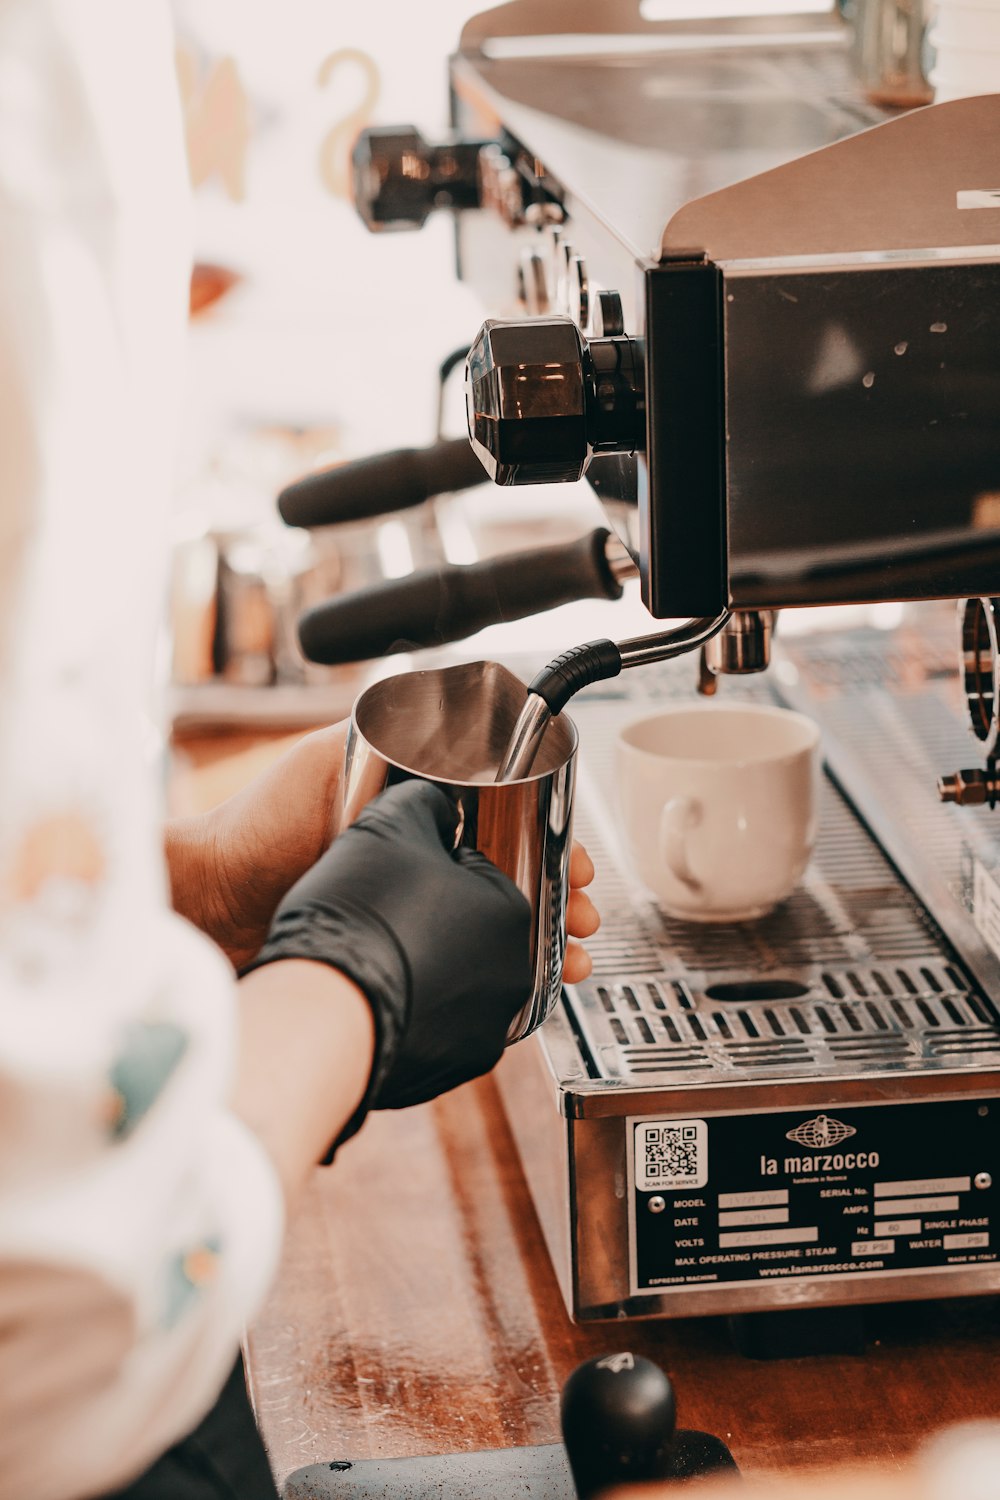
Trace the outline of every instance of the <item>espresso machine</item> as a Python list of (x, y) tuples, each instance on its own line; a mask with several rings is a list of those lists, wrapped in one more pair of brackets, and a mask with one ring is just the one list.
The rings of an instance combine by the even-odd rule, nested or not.
[[(997, 1292), (1000, 1192), (1000, 829), (991, 812), (997, 793), (997, 600), (1000, 572), (1000, 95), (892, 113), (865, 100), (851, 71), (849, 34), (837, 10), (710, 19), (637, 0), (512, 0), (469, 21), (449, 68), (454, 135), (433, 144), (408, 127), (367, 130), (355, 149), (356, 203), (372, 230), (416, 229), (436, 209), (455, 216), (458, 274), (479, 290), (487, 317), (466, 366), (470, 439), (489, 476), (501, 486), (588, 478), (609, 528), (585, 549), (609, 596), (637, 571), (653, 643), (640, 668), (591, 685), (571, 705), (582, 739), (576, 829), (594, 857), (602, 930), (589, 945), (595, 968), (533, 1037), (506, 1053), (498, 1083), (566, 1305), (574, 1319), (631, 1319), (828, 1307)], [(632, 878), (618, 842), (612, 746), (622, 723), (696, 690), (800, 708), (821, 725), (826, 767), (818, 849), (800, 889), (769, 917), (710, 927), (666, 918)], [(891, 621), (781, 638), (780, 610), (901, 601)], [(658, 663), (655, 642), (681, 619), (701, 653)]]

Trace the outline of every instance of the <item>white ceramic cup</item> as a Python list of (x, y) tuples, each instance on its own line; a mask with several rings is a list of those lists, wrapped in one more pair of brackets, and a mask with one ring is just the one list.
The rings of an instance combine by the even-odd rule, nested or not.
[(703, 704), (669, 708), (629, 724), (620, 733), (616, 747), (618, 792), (624, 845), (636, 872), (666, 914), (691, 921), (728, 922), (760, 918), (792, 892), (806, 868), (815, 841), (820, 767), (818, 728), (808, 717), (776, 706)]

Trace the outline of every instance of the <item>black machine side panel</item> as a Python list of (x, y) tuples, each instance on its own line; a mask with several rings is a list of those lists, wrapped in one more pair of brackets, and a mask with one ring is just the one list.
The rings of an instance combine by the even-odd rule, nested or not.
[(723, 509), (723, 450), (724, 430), (721, 329), (722, 278), (717, 268), (705, 263), (654, 266), (646, 272), (647, 453), (637, 468), (643, 600), (655, 618), (717, 614), (727, 603)]
[(727, 277), (724, 300), (727, 434), (727, 520), (731, 598), (735, 605), (785, 605), (951, 597), (995, 593), (1000, 572), (1000, 264), (875, 267)]
[(656, 618), (712, 614), (727, 603), (734, 608), (945, 598), (994, 594), (1000, 574), (1000, 264), (874, 267), (730, 276), (709, 265), (659, 265), (646, 268), (647, 453), (634, 459), (594, 463), (590, 479), (602, 501), (637, 501), (645, 603)]

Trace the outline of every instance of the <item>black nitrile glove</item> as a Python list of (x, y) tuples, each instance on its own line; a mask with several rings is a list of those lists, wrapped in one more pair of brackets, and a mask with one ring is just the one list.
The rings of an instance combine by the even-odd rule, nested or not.
[(529, 904), (511, 881), (481, 854), (464, 848), (453, 850), (459, 812), (446, 794), (429, 783), (413, 780), (394, 787), (378, 796), (287, 894), (277, 909), (265, 946), (244, 972), (274, 961), (293, 958), (323, 961), (343, 972), (361, 988), (371, 1004), (376, 1026), (375, 1062), (365, 1098), (340, 1139), (355, 1133), (369, 1108), (398, 1108), (425, 1101), (491, 1069), (501, 1057), (509, 1025), (532, 991)]

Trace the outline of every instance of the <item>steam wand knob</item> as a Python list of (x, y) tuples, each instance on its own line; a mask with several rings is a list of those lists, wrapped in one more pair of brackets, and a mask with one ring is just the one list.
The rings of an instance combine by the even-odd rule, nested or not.
[(645, 399), (644, 356), (641, 342), (623, 334), (585, 339), (571, 317), (556, 314), (513, 321), (486, 320), (469, 350), (466, 377), (467, 418), (471, 443), (491, 479), (501, 486), (579, 481), (595, 458), (612, 454), (633, 454), (645, 447)]
[(611, 1486), (648, 1480), (682, 1480), (737, 1468), (724, 1442), (708, 1433), (675, 1430), (676, 1404), (671, 1382), (657, 1364), (627, 1351), (586, 1361), (571, 1374), (563, 1390), (561, 1411), (563, 1436), (579, 1500), (589, 1500)]
[(456, 210), (479, 207), (481, 202), (480, 156), (484, 147), (494, 143), (477, 140), (454, 140), (430, 143), (412, 126), (371, 127), (361, 132), (352, 154), (354, 206), (370, 231), (377, 232), (420, 229), (433, 210), (445, 208)]

